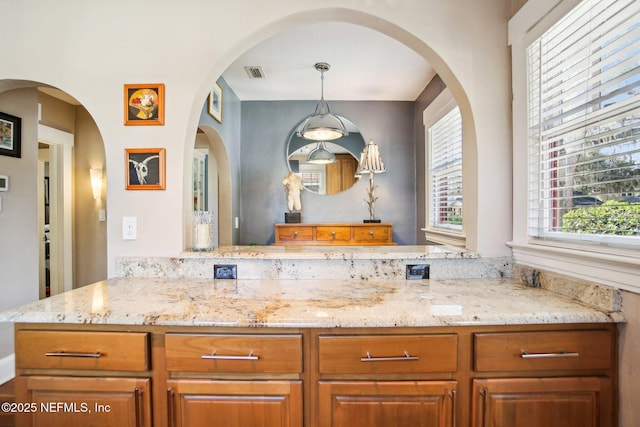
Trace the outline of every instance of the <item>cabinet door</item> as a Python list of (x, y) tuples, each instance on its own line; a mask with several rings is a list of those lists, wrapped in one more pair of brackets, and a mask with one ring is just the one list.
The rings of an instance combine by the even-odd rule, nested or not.
[(132, 427), (151, 426), (151, 411), (150, 380), (142, 378), (91, 378), (35, 376), (31, 377), (17, 377), (16, 382), (16, 401), (29, 402), (30, 407), (18, 415), (18, 426), (46, 427), (51, 426), (78, 427)]
[(574, 378), (521, 378), (473, 380), (473, 403), (472, 411), (473, 427), (612, 427), (611, 383), (609, 379), (596, 377), (578, 377)]
[(359, 381), (347, 382), (327, 381), (319, 384), (318, 427), (446, 427), (455, 425), (455, 399), (456, 383), (452, 381), (401, 381), (393, 382)]
[(169, 380), (169, 427), (302, 427), (302, 386), (300, 381), (225, 381), (203, 380)]

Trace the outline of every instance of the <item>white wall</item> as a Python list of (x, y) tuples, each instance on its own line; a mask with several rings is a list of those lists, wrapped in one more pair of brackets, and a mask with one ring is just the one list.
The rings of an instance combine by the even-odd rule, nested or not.
[[(3, 57), (12, 59), (0, 64), (0, 79), (25, 79), (54, 85), (78, 99), (95, 120), (104, 140), (108, 171), (108, 242), (109, 274), (113, 274), (115, 257), (119, 255), (177, 255), (183, 248), (182, 226), (187, 176), (184, 158), (190, 154), (201, 109), (209, 87), (236, 57), (263, 39), (295, 25), (326, 20), (341, 20), (366, 25), (395, 37), (426, 57), (435, 67), (457, 98), (465, 119), (465, 138), (477, 148), (478, 166), (471, 169), (472, 179), (479, 187), (469, 197), (470, 202), (482, 201), (477, 208), (477, 219), (468, 221), (471, 246), (486, 256), (509, 254), (505, 243), (511, 236), (511, 204), (509, 74), (509, 53), (505, 42), (509, 4), (501, 0), (443, 2), (439, 0), (406, 0), (401, 8), (394, 2), (374, 2), (362, 0), (282, 0), (275, 2), (240, 0), (232, 2), (186, 0), (181, 2), (119, 1), (106, 2), (25, 0), (3, 8), (0, 23), (4, 44)], [(167, 151), (167, 191), (125, 191), (123, 152), (126, 147), (165, 147)], [(163, 82), (166, 86), (166, 113), (164, 126), (123, 126), (123, 84)], [(138, 240), (128, 241), (121, 240), (121, 219), (124, 215), (138, 217)]]

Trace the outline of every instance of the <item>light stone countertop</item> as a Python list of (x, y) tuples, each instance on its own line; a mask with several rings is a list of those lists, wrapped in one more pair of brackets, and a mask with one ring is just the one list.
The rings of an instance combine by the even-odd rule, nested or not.
[(118, 278), (104, 281), (0, 313), (1, 322), (136, 325), (248, 327), (416, 327), (459, 325), (498, 325), (623, 322), (620, 312), (604, 312), (543, 289), (527, 287), (512, 279), (417, 280), (220, 280), (161, 278)]

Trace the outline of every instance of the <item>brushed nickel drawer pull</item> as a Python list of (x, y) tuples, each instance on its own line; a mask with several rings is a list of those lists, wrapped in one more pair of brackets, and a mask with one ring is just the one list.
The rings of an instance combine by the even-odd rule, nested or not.
[(372, 236), (374, 236), (374, 232), (373, 231), (369, 231), (369, 235)]
[(296, 231), (294, 231), (293, 234), (294, 237), (297, 237), (298, 236), (298, 232)]
[(103, 355), (99, 352), (91, 353), (81, 353), (67, 352), (61, 351), (59, 352), (49, 352), (45, 353), (46, 358), (47, 357), (67, 357), (88, 358), (99, 358)]
[(366, 357), (362, 357), (361, 360), (363, 362), (386, 361), (414, 361), (419, 360), (419, 356), (413, 356), (409, 355), (409, 353), (405, 351), (403, 356), (389, 357), (372, 357), (368, 351)]
[(211, 355), (202, 355), (200, 359), (217, 360), (249, 360), (254, 361), (259, 359), (259, 356), (254, 355), (251, 351), (247, 356), (229, 355), (216, 355), (214, 350)]
[(522, 351), (521, 358), (525, 359), (548, 358), (558, 358), (575, 357), (579, 357), (579, 352), (568, 352), (562, 351), (555, 353), (527, 353), (526, 351)]

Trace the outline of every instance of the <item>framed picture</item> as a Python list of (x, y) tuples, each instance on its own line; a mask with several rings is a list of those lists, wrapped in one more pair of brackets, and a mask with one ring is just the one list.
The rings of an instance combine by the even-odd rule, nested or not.
[(0, 112), (0, 154), (7, 156), (21, 158), (21, 118)]
[(216, 119), (220, 123), (222, 123), (222, 110), (223, 90), (216, 82), (209, 95), (208, 111), (210, 115)]
[(124, 99), (125, 125), (164, 125), (164, 84), (124, 84)]
[(9, 177), (4, 175), (0, 175), (0, 191), (6, 192), (9, 188)]
[(127, 190), (165, 190), (165, 148), (133, 148), (131, 149), (125, 149), (125, 181)]

